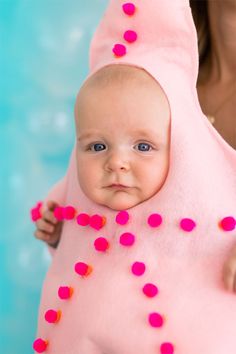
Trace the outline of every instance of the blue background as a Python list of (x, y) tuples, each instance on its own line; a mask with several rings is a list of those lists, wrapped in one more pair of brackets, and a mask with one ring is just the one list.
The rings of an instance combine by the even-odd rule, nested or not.
[(44, 244), (33, 237), (34, 227), (29, 218), (29, 210), (37, 201), (43, 199), (50, 187), (65, 173), (74, 138), (73, 113), (75, 98), (81, 84), (88, 72), (88, 51), (91, 38), (105, 8), (108, 0), (0, 0), (0, 207), (0, 350), (0, 354), (29, 354), (33, 352), (32, 343), (35, 337), (38, 308), (42, 283), (51, 258)]

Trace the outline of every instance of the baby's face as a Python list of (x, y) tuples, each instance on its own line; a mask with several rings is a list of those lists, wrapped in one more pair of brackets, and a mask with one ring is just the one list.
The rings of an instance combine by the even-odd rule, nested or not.
[(88, 198), (99, 204), (106, 206), (115, 210), (122, 210), (130, 208), (150, 198), (160, 190), (167, 176), (169, 164), (170, 134), (170, 113), (168, 103), (163, 92), (157, 83), (152, 78), (148, 78), (145, 86), (142, 81), (138, 81), (123, 83), (112, 82), (102, 87), (98, 85), (86, 84), (81, 90), (78, 96), (75, 109), (76, 132), (77, 138), (77, 169), (78, 177), (81, 188)]

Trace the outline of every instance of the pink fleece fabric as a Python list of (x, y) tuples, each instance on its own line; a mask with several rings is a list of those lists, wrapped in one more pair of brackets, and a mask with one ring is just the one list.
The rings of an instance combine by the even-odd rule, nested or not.
[[(116, 222), (117, 211), (96, 204), (87, 198), (81, 190), (77, 180), (74, 150), (66, 176), (49, 194), (48, 199), (56, 200), (62, 205), (74, 205), (78, 213), (97, 214), (107, 217), (103, 229), (97, 230), (89, 226), (79, 226), (75, 220), (65, 222), (60, 243), (57, 250), (52, 252), (53, 258), (44, 282), (39, 313), (37, 336), (49, 342), (45, 353), (55, 354), (236, 354), (236, 296), (225, 291), (222, 282), (222, 266), (230, 250), (236, 243), (236, 230), (225, 231), (219, 227), (219, 221), (228, 216), (236, 217), (236, 151), (226, 143), (202, 113), (197, 99), (196, 84), (198, 68), (197, 40), (188, 0), (136, 0), (132, 2), (136, 7), (135, 15), (129, 16), (122, 11), (124, 1), (112, 0), (92, 40), (90, 56), (90, 75), (106, 65), (115, 64), (125, 64), (143, 68), (159, 82), (168, 97), (171, 111), (171, 138), (170, 167), (167, 179), (161, 190), (150, 199), (128, 210), (129, 220), (123, 225)], [(57, 323), (46, 323), (44, 316), (48, 309), (61, 310), (61, 317)], [(84, 262), (93, 268), (89, 275), (82, 277), (75, 272), (74, 267), (77, 262)], [(99, 237), (107, 238), (110, 246), (106, 252), (99, 252), (94, 247), (94, 241)], [(74, 290), (70, 299), (63, 300), (58, 297), (59, 286), (71, 286)], [(135, 235), (135, 242), (128, 247), (120, 243), (120, 238), (125, 232)], [(126, 48), (126, 55), (117, 59), (112, 51), (115, 44), (123, 44)], [(183, 218), (189, 218), (196, 224), (192, 231), (186, 231), (180, 226)], [(148, 219), (154, 212), (162, 217), (161, 225), (154, 227), (149, 224)], [(137, 40), (131, 43), (123, 39), (123, 33), (128, 30), (137, 32)], [(137, 276), (133, 271), (135, 262), (144, 269)]]

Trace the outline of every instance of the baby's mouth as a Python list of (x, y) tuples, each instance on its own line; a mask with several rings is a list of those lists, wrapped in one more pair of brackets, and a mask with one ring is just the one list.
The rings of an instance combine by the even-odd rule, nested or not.
[(107, 187), (112, 188), (121, 188), (119, 189), (124, 188), (128, 188), (130, 187), (120, 184), (112, 184)]

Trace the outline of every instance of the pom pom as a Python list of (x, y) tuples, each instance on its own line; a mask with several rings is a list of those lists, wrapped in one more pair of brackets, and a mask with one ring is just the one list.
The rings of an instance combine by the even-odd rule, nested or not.
[(64, 219), (64, 208), (59, 206), (55, 208), (53, 213), (54, 213), (55, 218), (59, 221), (65, 220)]
[(32, 208), (30, 212), (31, 214), (31, 219), (34, 223), (35, 222), (42, 217), (41, 210), (42, 202), (38, 202), (35, 207)]
[(51, 309), (47, 311), (46, 310), (45, 316), (45, 320), (50, 323), (55, 323), (59, 321), (61, 317), (61, 312), (60, 310), (56, 311), (52, 309)]
[(180, 222), (180, 226), (183, 230), (187, 232), (191, 232), (196, 226), (196, 223), (191, 219), (187, 218), (183, 218)]
[(75, 264), (74, 269), (76, 273), (82, 276), (88, 276), (92, 271), (93, 270), (91, 266), (83, 262), (79, 262)]
[(174, 346), (170, 343), (163, 343), (160, 348), (160, 353), (163, 354), (173, 354), (174, 352)]
[(153, 227), (157, 227), (161, 225), (162, 221), (162, 216), (160, 214), (154, 213), (152, 214), (148, 217), (148, 223), (151, 227), (155, 228)]
[(117, 57), (121, 57), (125, 55), (126, 55), (126, 47), (122, 44), (115, 44), (112, 50), (115, 56)]
[(149, 324), (153, 327), (158, 328), (162, 326), (164, 321), (163, 322), (163, 317), (158, 313), (153, 313), (149, 314), (149, 316), (148, 321), (149, 319)]
[(33, 344), (33, 348), (37, 353), (41, 353), (45, 352), (48, 345), (48, 341), (44, 340), (40, 338), (39, 338), (35, 340)]
[(71, 298), (71, 297), (73, 293), (73, 289), (72, 287), (64, 286), (60, 286), (58, 290), (58, 294), (59, 298), (63, 300), (67, 300), (67, 299)]
[(127, 223), (129, 219), (129, 213), (126, 211), (120, 211), (116, 216), (116, 223), (122, 225), (128, 224)]
[(82, 213), (78, 215), (76, 219), (78, 224), (78, 225), (85, 226), (89, 225), (90, 220), (90, 216), (89, 215), (85, 213)]
[(96, 250), (102, 252), (106, 252), (109, 247), (109, 242), (107, 241), (108, 240), (102, 237), (100, 237), (98, 238), (94, 241), (94, 246)]
[(137, 262), (133, 263), (133, 264), (131, 269), (133, 274), (137, 276), (140, 276), (144, 274), (146, 267), (144, 263), (140, 262)]
[(146, 296), (151, 298), (156, 296), (158, 293), (158, 289), (154, 284), (148, 283), (143, 287), (143, 292)]
[(137, 34), (136, 32), (131, 30), (127, 30), (124, 34), (123, 37), (128, 43), (132, 43), (136, 41), (137, 39)]
[(126, 15), (130, 16), (134, 15), (136, 8), (134, 4), (132, 3), (126, 3), (122, 5), (123, 11)]
[(63, 215), (66, 220), (73, 220), (75, 216), (76, 212), (75, 208), (72, 206), (67, 206), (64, 208), (64, 212)]
[(219, 226), (225, 231), (230, 231), (234, 230), (236, 226), (236, 222), (235, 218), (231, 216), (228, 216), (224, 218), (220, 221)]
[(133, 245), (135, 241), (135, 237), (132, 233), (126, 232), (127, 233), (123, 233), (120, 237), (120, 244), (124, 246), (129, 246)]
[(106, 219), (105, 217), (95, 214), (96, 215), (92, 215), (90, 219), (89, 223), (91, 227), (97, 230), (99, 230), (105, 225)]

